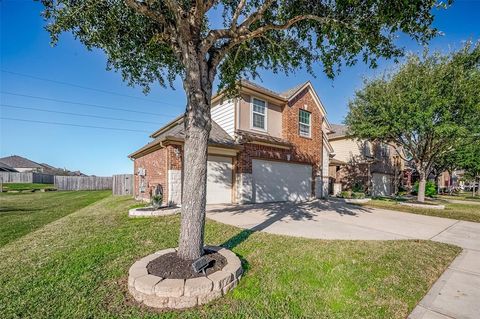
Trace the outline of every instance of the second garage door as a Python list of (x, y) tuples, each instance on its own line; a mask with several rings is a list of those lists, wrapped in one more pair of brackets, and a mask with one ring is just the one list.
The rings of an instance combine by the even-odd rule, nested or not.
[(312, 173), (312, 169), (311, 165), (305, 165), (282, 162), (259, 160), (252, 160), (253, 178), (253, 201), (257, 203), (283, 201), (305, 201), (309, 199), (311, 194)]

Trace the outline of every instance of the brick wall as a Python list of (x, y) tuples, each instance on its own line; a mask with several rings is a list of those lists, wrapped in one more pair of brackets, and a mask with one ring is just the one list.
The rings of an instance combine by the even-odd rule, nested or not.
[[(134, 194), (137, 199), (149, 199), (156, 185), (161, 184), (164, 191), (164, 198), (166, 198), (167, 185), (166, 187), (167, 179), (167, 148), (162, 148), (134, 160)], [(138, 176), (138, 168), (145, 168), (146, 174), (144, 177)], [(142, 194), (139, 188), (141, 179), (144, 179), (145, 190)]]
[[(323, 132), (322, 130), (323, 116), (316, 104), (310, 91), (307, 87), (285, 106), (283, 112), (283, 138), (293, 143), (293, 149), (294, 157), (299, 161), (304, 161), (312, 164), (312, 181), (315, 181), (315, 176), (321, 174), (321, 170), (323, 145)], [(311, 137), (307, 138), (299, 135), (299, 109), (303, 109), (311, 113), (310, 119), (311, 123)], [(314, 193), (315, 187), (314, 182), (312, 184), (312, 194)]]

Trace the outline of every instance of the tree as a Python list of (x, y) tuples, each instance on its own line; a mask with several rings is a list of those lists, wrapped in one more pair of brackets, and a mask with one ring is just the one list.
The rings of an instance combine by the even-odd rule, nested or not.
[(303, 66), (312, 73), (314, 63), (321, 62), (327, 75), (333, 77), (342, 65), (353, 65), (359, 57), (373, 67), (379, 57), (394, 58), (403, 55), (403, 49), (395, 45), (394, 40), (397, 32), (403, 32), (423, 44), (437, 34), (437, 30), (431, 27), (433, 19), (432, 8), (445, 6), (432, 0), (390, 1), (373, 0), (369, 1), (354, 0), (322, 1), (298, 0), (199, 0), (193, 1), (181, 0), (41, 0), (45, 7), (44, 16), (48, 22), (47, 28), (54, 44), (62, 32), (70, 32), (88, 48), (100, 48), (106, 53), (109, 67), (120, 71), (129, 84), (142, 86), (147, 93), (152, 82), (157, 82), (163, 86), (172, 83), (176, 76), (181, 76), (187, 100), (185, 116), (184, 177), (181, 230), (178, 253), (181, 258), (192, 259), (199, 257), (203, 252), (206, 192), (207, 141), (211, 127), (210, 107), (214, 79), (219, 78), (219, 88), (234, 94), (239, 77), (247, 75), (256, 76), (258, 68), (289, 72)]
[[(480, 196), (480, 138), (478, 134), (469, 139), (468, 143), (464, 143), (464, 146), (458, 149), (457, 153), (457, 157), (459, 162), (458, 166), (465, 170), (465, 177), (477, 183), (477, 191)], [(475, 196), (475, 185), (472, 190), (472, 195)]]
[(397, 72), (366, 82), (364, 88), (356, 92), (354, 99), (350, 103), (346, 121), (352, 134), (358, 138), (382, 141), (388, 143), (401, 146), (405, 154), (398, 154), (407, 160), (411, 160), (420, 176), (418, 200), (424, 202), (425, 184), (435, 162), (456, 148), (462, 142), (480, 129), (480, 44), (473, 46), (468, 42), (463, 48), (446, 56), (436, 53), (430, 56), (426, 51), (422, 58), (412, 54), (405, 63)]

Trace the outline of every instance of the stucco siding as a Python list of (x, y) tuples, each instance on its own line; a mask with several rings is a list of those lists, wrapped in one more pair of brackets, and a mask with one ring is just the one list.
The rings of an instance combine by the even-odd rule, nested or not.
[[(239, 99), (239, 130), (249, 131), (257, 133), (261, 133), (280, 138), (282, 137), (282, 107), (267, 101), (267, 131), (252, 129), (251, 116), (251, 96), (246, 94), (242, 94)], [(260, 96), (255, 98), (263, 100)]]

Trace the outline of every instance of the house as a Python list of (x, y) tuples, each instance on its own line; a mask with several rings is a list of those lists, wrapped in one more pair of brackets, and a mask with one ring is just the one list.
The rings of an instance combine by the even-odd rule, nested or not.
[(8, 165), (4, 163), (0, 162), (0, 172), (18, 172), (18, 171)]
[[(207, 178), (207, 204), (230, 203), (255, 203), (285, 201), (304, 201), (328, 195), (328, 169), (329, 157), (333, 150), (328, 143), (326, 134), (329, 130), (325, 109), (311, 83), (307, 82), (282, 93), (278, 93), (248, 81), (242, 80), (240, 86), (239, 98), (229, 99), (221, 92), (212, 98), (211, 114), (213, 122), (209, 140)], [(164, 201), (170, 204), (181, 204), (182, 183), (187, 181), (182, 181), (184, 128), (183, 117), (179, 117), (158, 130), (151, 135), (152, 141), (128, 156), (134, 161), (135, 198), (148, 200), (156, 187), (162, 187)]]
[(362, 189), (374, 196), (386, 196), (395, 193), (398, 189), (399, 181), (403, 181), (403, 174), (405, 167), (405, 163), (398, 154), (396, 148), (390, 145), (378, 142), (373, 142), (355, 139), (348, 135), (348, 126), (337, 124), (331, 124), (331, 131), (328, 136), (329, 141), (333, 149), (334, 156), (330, 161), (329, 175), (331, 180), (331, 185), (330, 194), (336, 194), (343, 190)]
[(44, 168), (43, 166), (38, 163), (35, 162), (23, 157), (16, 155), (0, 158), (0, 162), (14, 169), (15, 171), (20, 172), (43, 172)]

